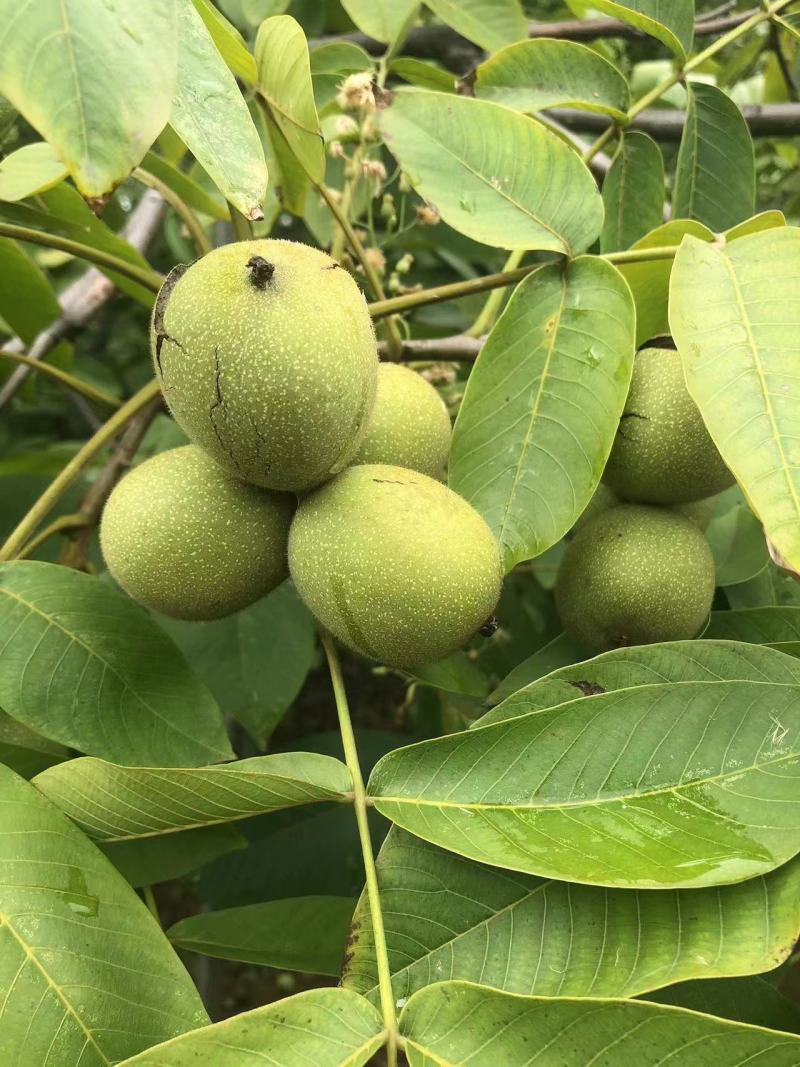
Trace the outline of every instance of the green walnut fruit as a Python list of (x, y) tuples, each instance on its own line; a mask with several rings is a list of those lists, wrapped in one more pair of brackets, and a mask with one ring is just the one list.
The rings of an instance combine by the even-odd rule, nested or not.
[(252, 603), (279, 585), (288, 576), (287, 547), (289, 529), (296, 502), (293, 496), (263, 490), (231, 478), (201, 450), (191, 445), (160, 453), (133, 469), (116, 485), (104, 509), (100, 533), (101, 548), (110, 573), (135, 601), (165, 615), (186, 620), (206, 620), (226, 616)]
[(685, 503), (714, 495), (732, 484), (734, 479), (722, 460), (686, 387), (680, 355), (673, 349), (647, 348), (636, 355), (631, 386), (614, 445), (604, 473), (604, 482), (619, 496), (631, 501), (661, 504)]
[(375, 403), (366, 433), (354, 462), (388, 464), (415, 470), (433, 477), (437, 476), (446, 464), (449, 452), (451, 436), (451, 423), (447, 409), (436, 389), (419, 374), (402, 365), (387, 363), (379, 366)]
[(577, 533), (581, 528), (608, 509), (619, 505), (620, 501), (614, 492), (602, 482), (598, 486), (586, 507), (574, 524), (573, 531)]
[(629, 504), (608, 509), (582, 528), (568, 547), (560, 567), (555, 589), (556, 603), (566, 633), (595, 652), (625, 646), (694, 638), (702, 631), (711, 608), (715, 584), (714, 560), (708, 544), (696, 523), (671, 509)]
[(289, 543), (289, 568), (300, 595), (319, 621), (346, 646), (388, 665), (408, 669), (443, 658), (465, 644), (491, 617), (501, 590), (501, 569), (498, 545), (483, 519), (465, 500), (439, 482), (415, 471), (387, 465), (354, 465), (301, 502), (291, 528)]
[(306, 245), (280, 240), (258, 240), (230, 244), (216, 249), (187, 268), (176, 268), (167, 278), (156, 301), (150, 336), (156, 369), (169, 408), (190, 439), (237, 477), (268, 489), (300, 492), (320, 484), (347, 465), (358, 449), (374, 400), (378, 362), (372, 324), (365, 301), (353, 278), (327, 255)]

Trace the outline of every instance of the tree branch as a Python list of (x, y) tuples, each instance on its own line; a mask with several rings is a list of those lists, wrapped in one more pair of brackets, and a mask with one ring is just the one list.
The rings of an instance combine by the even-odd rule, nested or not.
[[(464, 73), (477, 63), (484, 54), (481, 49), (449, 27), (441, 24), (432, 24), (413, 28), (403, 46), (403, 54), (424, 59), (435, 59), (457, 73)], [(601, 38), (644, 39), (646, 35), (624, 22), (611, 18), (599, 18), (553, 22), (535, 22), (529, 24), (528, 35), (532, 38), (553, 38), (577, 41), (591, 41)], [(698, 20), (695, 26), (695, 36), (700, 37), (722, 34), (738, 26), (755, 12), (749, 11)], [(381, 56), (386, 52), (386, 46), (362, 33), (355, 32), (341, 35), (331, 35), (311, 40), (309, 44), (313, 47), (318, 45), (344, 41), (355, 43), (372, 55)]]
[[(60, 342), (83, 328), (116, 291), (114, 283), (94, 267), (64, 290), (59, 299), (62, 315), (36, 337), (26, 354), (33, 360), (43, 360)], [(162, 197), (154, 190), (145, 190), (121, 235), (140, 252), (145, 252), (160, 226), (166, 207)], [(30, 367), (22, 366), (13, 373), (0, 391), (0, 409), (14, 397), (31, 372)], [(20, 339), (13, 339), (2, 347), (11, 352), (22, 352), (27, 349)]]
[(378, 343), (380, 357), (388, 361), (394, 360), (399, 362), (434, 361), (472, 362), (476, 359), (485, 341), (485, 337), (469, 337), (465, 333), (441, 338), (404, 340), (399, 357), (392, 355), (385, 340)]
[[(800, 104), (796, 103), (745, 106), (741, 110), (753, 137), (800, 136)], [(685, 112), (677, 109), (647, 109), (635, 117), (626, 129), (642, 130), (660, 142), (680, 141), (685, 121)], [(581, 112), (569, 109), (553, 108), (546, 113), (562, 125), (572, 130), (590, 133), (602, 133), (611, 125), (610, 120), (600, 113)]]

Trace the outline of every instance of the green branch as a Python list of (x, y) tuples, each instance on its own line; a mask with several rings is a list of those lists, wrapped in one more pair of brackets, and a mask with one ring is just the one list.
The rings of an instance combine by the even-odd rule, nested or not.
[(36, 229), (0, 222), (0, 236), (53, 248), (90, 262), (96, 266), (107, 270), (111, 270), (139, 284), (157, 294), (164, 277), (155, 270), (141, 267), (114, 255), (80, 242), (47, 233)]
[(55, 380), (88, 399), (113, 408), (120, 408), (120, 402), (111, 395), (72, 375), (58, 367), (21, 353), (0, 349), (0, 357), (30, 368)]
[[(413, 308), (463, 297), (516, 284), (544, 264), (540, 262), (523, 266), (510, 270), (418, 291), (370, 304), (369, 309), (373, 319), (380, 319), (387, 315), (405, 312)], [(634, 249), (622, 252), (611, 253), (598, 257), (614, 264), (640, 263), (674, 258), (678, 246), (666, 246), (647, 249)]]
[(378, 881), (367, 816), (367, 799), (337, 650), (333, 640), (325, 631), (321, 631), (321, 639), (327, 660), (336, 704), (345, 759), (353, 781), (353, 799), (364, 865), (367, 894), (377, 964), (381, 1010), (387, 1034), (387, 1058), (389, 1067), (397, 1067), (397, 1020), (385, 934)]
[(133, 177), (145, 186), (158, 192), (169, 206), (173, 209), (185, 226), (194, 243), (199, 256), (204, 255), (212, 250), (213, 246), (194, 212), (184, 200), (169, 186), (159, 178), (142, 167), (137, 167), (133, 173)]
[(109, 419), (83, 446), (67, 464), (14, 529), (0, 549), (0, 562), (7, 561), (15, 558), (59, 500), (97, 453), (103, 449), (137, 413), (159, 396), (159, 384), (154, 378), (125, 403)]

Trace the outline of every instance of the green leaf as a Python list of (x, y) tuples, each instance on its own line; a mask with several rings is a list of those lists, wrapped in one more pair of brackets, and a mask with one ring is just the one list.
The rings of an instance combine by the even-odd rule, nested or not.
[(30, 778), (46, 768), (69, 758), (69, 753), (67, 749), (44, 738), (0, 710), (0, 762), (24, 778)]
[(706, 532), (706, 536), (714, 555), (716, 570), (716, 584), (725, 587), (748, 581), (763, 570), (769, 562), (769, 554), (761, 525), (745, 505), (737, 505), (712, 520)]
[(240, 33), (217, 8), (210, 0), (191, 0), (200, 15), (217, 49), (232, 72), (250, 84), (257, 82), (257, 69), (255, 61)]
[(42, 270), (29, 258), (17, 243), (5, 238), (0, 238), (0, 315), (7, 324), (25, 343), (29, 343), (55, 319), (60, 316), (61, 310), (54, 292)]
[(178, 38), (174, 4), (155, 0), (139, 0), (134, 4), (88, 4), (83, 0), (37, 0), (36, 5), (0, 0), (0, 91), (55, 150), (85, 197), (100, 197), (112, 191), (139, 162), (168, 120), (175, 85)]
[(489, 691), (489, 682), (487, 677), (478, 665), (462, 652), (457, 652), (449, 657), (409, 672), (411, 676), (426, 685), (452, 693), (479, 698), (486, 697)]
[(67, 169), (56, 156), (52, 147), (44, 141), (27, 145), (11, 153), (0, 162), (0, 200), (15, 201), (31, 196), (48, 189), (63, 179), (67, 173)]
[(787, 1034), (731, 1023), (689, 1011), (638, 1001), (590, 1000), (555, 1000), (551, 998), (521, 997), (462, 982), (448, 982), (426, 988), (415, 994), (401, 1013), (400, 1026), (410, 1067), (507, 1064), (538, 1063), (545, 1067), (631, 1067), (655, 1067), (668, 1062), (671, 1067), (740, 1067), (761, 1060), (770, 1067), (795, 1067), (800, 1056), (800, 1039)]
[(218, 221), (228, 221), (231, 215), (223, 199), (212, 194), (189, 175), (170, 162), (152, 152), (148, 152), (142, 163), (142, 167), (162, 181), (186, 202), (190, 207)]
[(691, 51), (694, 34), (695, 0), (591, 0), (591, 7), (595, 10), (621, 20), (662, 42), (682, 60)]
[(99, 844), (99, 848), (129, 883), (135, 887), (143, 887), (178, 878), (197, 870), (222, 855), (246, 848), (247, 842), (239, 830), (228, 823), (161, 836)]
[(322, 1067), (363, 1067), (385, 1042), (381, 1017), (370, 1003), (345, 989), (321, 989), (310, 990), (203, 1028), (152, 1048), (122, 1063), (118, 1067), (195, 1067), (199, 1064), (227, 1067), (300, 1067), (318, 1063)]
[(256, 757), (225, 765), (200, 768), (142, 767), (122, 767), (87, 756), (50, 769), (37, 776), (34, 784), (66, 813), (89, 837), (103, 842), (133, 840), (239, 820), (285, 808), (328, 800), (342, 800), (353, 786), (345, 764), (331, 757), (312, 753), (292, 752)]
[(224, 713), (232, 715), (240, 721), (260, 746), (264, 748), (274, 728), (300, 691), (307, 675), (316, 658), (315, 621), (291, 584), (287, 582), (248, 608), (222, 620), (206, 623), (190, 623), (160, 618), (160, 623), (178, 646), (217, 699)]
[[(619, 268), (631, 288), (635, 302), (637, 319), (636, 342), (638, 347), (653, 338), (664, 336), (670, 333), (668, 314), (670, 280), (673, 264), (669, 259), (655, 261), (624, 264)], [(689, 220), (675, 220), (659, 227), (633, 245), (633, 249), (678, 246), (687, 233), (703, 241), (713, 241), (714, 234), (700, 223)]]
[(629, 106), (629, 92), (626, 80), (615, 66), (598, 53), (586, 46), (565, 40), (540, 38), (535, 40), (526, 40), (507, 46), (477, 67), (473, 78), (469, 79), (475, 96), (527, 112), (535, 112), (551, 107), (559, 106), (604, 113), (622, 121)]
[(800, 852), (800, 797), (795, 779), (800, 770), (800, 686), (759, 681), (704, 681), (645, 685), (599, 694), (388, 753), (373, 770), (369, 790), (377, 810), (415, 835), (475, 860), (548, 877), (623, 888), (688, 888), (735, 883), (772, 870)]
[[(393, 828), (384, 842), (377, 863), (394, 996), (401, 1001), (432, 982), (454, 979), (473, 981), (515, 994), (575, 997), (631, 997), (683, 979), (758, 973), (790, 956), (800, 928), (800, 858), (763, 878), (720, 888), (653, 892), (599, 888), (512, 874), (466, 860)], [(344, 986), (376, 1000), (377, 965), (366, 897), (360, 902), (353, 921), (354, 938), (343, 978)]]
[(214, 957), (303, 972), (339, 977), (343, 951), (356, 902), (348, 897), (309, 896), (272, 901), (191, 916), (170, 928), (167, 935), (175, 947)]
[(171, 125), (226, 198), (249, 220), (263, 218), (262, 204), (267, 190), (267, 169), (259, 136), (235, 79), (217, 49), (202, 18), (190, 0), (178, 0), (180, 39), (177, 86), (170, 118)]
[(4, 1005), (0, 1042), (6, 1062), (37, 1067), (48, 1062), (85, 1067), (103, 1067), (205, 1023), (208, 1019), (192, 982), (146, 907), (109, 863), (64, 816), (37, 791), (6, 768), (0, 766), (0, 864), (4, 873), (0, 883), (0, 943), (0, 997)]
[(659, 147), (647, 134), (637, 131), (622, 133), (620, 145), (603, 183), (602, 193), (605, 211), (605, 220), (600, 240), (602, 253), (628, 249), (652, 230), (658, 228), (663, 217), (665, 176), (663, 159)]
[(592, 176), (573, 149), (537, 121), (492, 102), (415, 89), (404, 89), (395, 91), (391, 104), (379, 113), (380, 126), (389, 147), (399, 161), (414, 188), (434, 205), (444, 220), (461, 233), (480, 242), (509, 249), (540, 249), (572, 254), (585, 250), (598, 235), (602, 224), (602, 202)]
[(746, 122), (740, 110), (725, 92), (713, 85), (698, 82), (690, 84), (688, 109), (677, 163), (672, 210), (677, 217), (699, 220), (717, 233), (751, 217), (755, 207), (755, 166), (753, 142)]
[(614, 441), (629, 385), (634, 355), (634, 310), (629, 289), (614, 266), (598, 258), (582, 257), (563, 268), (555, 264), (539, 268), (520, 283), (478, 357), (468, 383), (454, 430), (448, 483), (483, 515), (499, 542), (507, 572), (521, 561), (536, 557), (563, 537), (586, 507), (597, 486)]
[(724, 636), (730, 640), (702, 640), (670, 642), (657, 645), (616, 649), (584, 662), (564, 666), (513, 694), (501, 704), (487, 712), (475, 725), (482, 726), (515, 718), (571, 701), (580, 693), (587, 697), (657, 684), (715, 681), (768, 681), (786, 685), (800, 685), (800, 666), (789, 657), (736, 640), (740, 635), (731, 633)]
[(314, 99), (307, 42), (301, 26), (290, 15), (280, 15), (265, 20), (259, 29), (256, 41), (255, 52), (259, 75), (258, 91), (268, 107), (270, 115), (291, 151), (308, 177), (315, 183), (321, 183), (325, 173), (325, 151)]
[(51, 740), (122, 763), (195, 766), (232, 756), (217, 705), (203, 683), (191, 672), (176, 648), (141, 608), (95, 577), (48, 563), (24, 561), (0, 564), (0, 645), (3, 649), (3, 669), (0, 673), (0, 705), (15, 718)]
[(800, 1035), (800, 1006), (783, 994), (773, 985), (769, 975), (755, 975), (743, 977), (682, 982), (647, 996), (648, 1001), (687, 1009), (746, 1024)]
[(389, 72), (412, 85), (431, 90), (449, 93), (455, 93), (457, 81), (453, 74), (433, 63), (409, 57), (399, 57), (390, 62), (388, 66)]
[(768, 210), (760, 213), (734, 226), (725, 233), (726, 240), (731, 241), (748, 235), (786, 226), (787, 221), (783, 213), (777, 210)]
[(700, 981), (688, 981), (677, 984), (647, 997), (648, 1001), (680, 1007), (746, 1024), (764, 1027), (800, 1035), (800, 1006), (794, 1001), (785, 996), (764, 977), (756, 976)]
[(800, 656), (800, 608), (785, 606), (767, 606), (728, 611), (712, 612), (706, 636), (726, 640), (745, 641), (756, 644), (765, 644), (794, 656)]
[[(148, 267), (146, 259), (124, 239), (118, 236), (100, 219), (96, 217), (76, 190), (65, 181), (39, 195), (35, 203), (41, 206), (33, 206), (29, 203), (0, 203), (0, 215), (9, 221), (73, 239), (110, 253), (139, 266)], [(132, 296), (148, 308), (152, 306), (154, 297), (150, 290), (114, 272), (103, 269), (104, 273), (125, 293)]]
[(590, 654), (589, 650), (562, 632), (520, 663), (507, 675), (490, 696), (490, 703), (496, 703), (506, 698), (531, 683), (557, 669), (586, 659)]
[(412, 22), (416, 15), (420, 6), (420, 0), (342, 0), (342, 5), (349, 16), (358, 28), (370, 37), (385, 44), (392, 45)]
[(678, 252), (672, 274), (670, 301), (670, 321), (673, 336), (682, 355), (687, 386), (720, 452), (781, 555), (796, 568), (800, 565), (800, 426), (797, 416), (800, 384), (795, 368), (800, 315), (800, 229), (785, 227), (741, 238), (722, 248), (686, 237)]
[(519, 0), (426, 0), (427, 5), (441, 21), (450, 26), (460, 34), (490, 53), (527, 36), (527, 22)]

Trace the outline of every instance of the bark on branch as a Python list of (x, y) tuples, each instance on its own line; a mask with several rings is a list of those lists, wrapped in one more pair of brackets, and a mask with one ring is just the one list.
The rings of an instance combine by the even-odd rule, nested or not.
[[(800, 104), (796, 103), (745, 106), (741, 109), (753, 137), (787, 137), (800, 135)], [(658, 141), (667, 142), (680, 140), (685, 122), (685, 112), (677, 109), (647, 109), (639, 114), (627, 128), (644, 131)], [(610, 120), (604, 115), (567, 109), (553, 108), (546, 113), (567, 129), (598, 135), (608, 127)]]
[[(403, 45), (402, 54), (424, 59), (435, 59), (454, 72), (464, 73), (477, 63), (484, 54), (480, 48), (446, 25), (430, 24), (412, 30)], [(528, 35), (532, 38), (554, 38), (578, 41), (590, 41), (602, 38), (643, 39), (646, 35), (624, 22), (611, 18), (599, 18), (553, 22), (537, 22), (529, 24)], [(750, 11), (699, 20), (695, 26), (695, 36), (706, 37), (722, 34), (738, 26), (754, 13)], [(373, 55), (384, 55), (386, 46), (362, 33), (354, 32), (346, 34), (322, 37), (310, 41), (310, 46), (345, 41), (355, 43)]]

